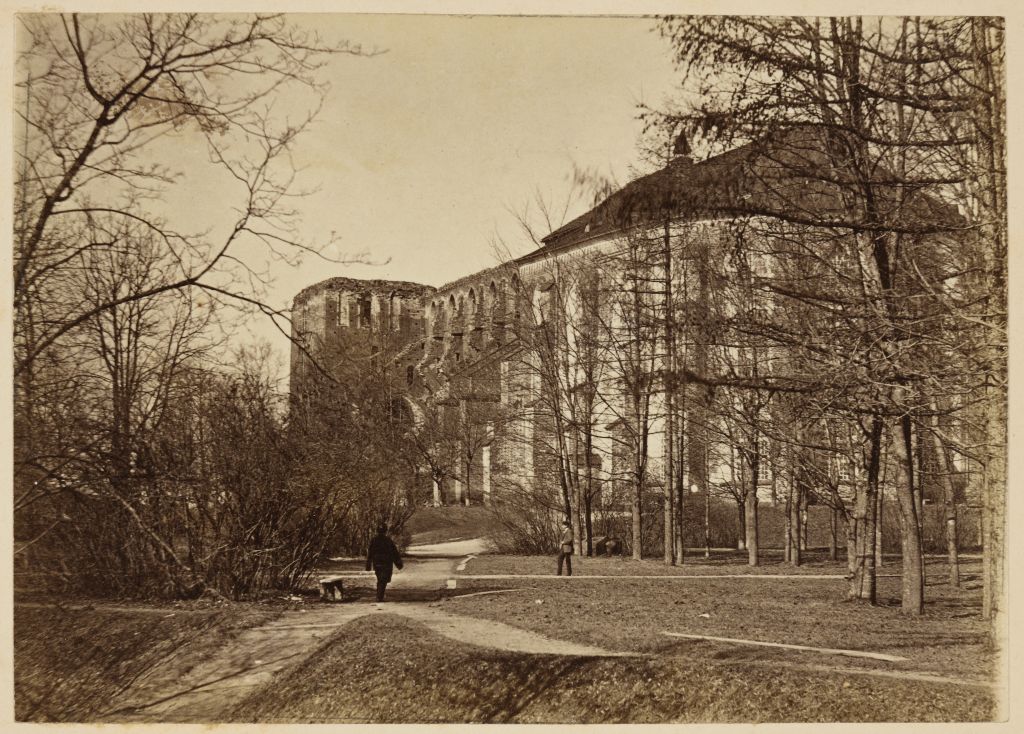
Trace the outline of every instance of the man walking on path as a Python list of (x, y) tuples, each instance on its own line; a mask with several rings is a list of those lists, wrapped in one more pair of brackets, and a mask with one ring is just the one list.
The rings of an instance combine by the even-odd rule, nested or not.
[(391, 581), (393, 566), (401, 570), (404, 566), (398, 550), (394, 543), (387, 535), (387, 527), (382, 525), (377, 530), (377, 535), (370, 541), (366, 564), (366, 570), (373, 568), (377, 579), (376, 592), (376, 602), (383, 602), (387, 584)]
[(563, 560), (566, 567), (567, 575), (572, 577), (572, 570), (571, 557), (573, 553), (574, 543), (574, 533), (570, 521), (567, 519), (563, 521), (563, 528), (560, 540), (560, 544), (558, 558), (558, 576), (562, 575)]

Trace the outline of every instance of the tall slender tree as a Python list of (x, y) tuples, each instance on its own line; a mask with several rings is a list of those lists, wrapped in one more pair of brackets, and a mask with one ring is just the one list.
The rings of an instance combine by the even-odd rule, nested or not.
[[(779, 346), (805, 355), (804, 365), (826, 389), (834, 410), (884, 424), (897, 470), (894, 487), (901, 520), (904, 562), (903, 610), (920, 614), (923, 598), (920, 522), (912, 461), (913, 417), (927, 414), (931, 398), (959, 393), (988, 370), (962, 369), (980, 354), (964, 355), (959, 377), (934, 355), (948, 349), (941, 327), (951, 306), (946, 293), (957, 278), (971, 278), (970, 252), (985, 252), (990, 268), (1004, 260), (991, 227), (997, 216), (972, 226), (953, 205), (964, 186), (986, 191), (990, 211), (997, 210), (1001, 183), (979, 186), (975, 181), (998, 181), (1000, 153), (987, 156), (989, 177), (977, 175), (959, 160), (986, 160), (985, 136), (970, 133), (987, 125), (989, 142), (1002, 137), (998, 22), (957, 19), (688, 17), (666, 19), (660, 28), (673, 47), (694, 102), (670, 118), (712, 147), (751, 143), (756, 151), (746, 172), (749, 196), (720, 207), (742, 222), (748, 244), (777, 262), (798, 259), (818, 262), (818, 281), (778, 279), (779, 267), (755, 286), (779, 298), (776, 322), (762, 332)], [(982, 102), (966, 81), (986, 79), (991, 102)], [(829, 324), (841, 328), (821, 341), (805, 325)], [(1006, 440), (998, 416), (988, 434), (992, 446)], [(937, 264), (954, 241), (962, 249), (946, 268)], [(783, 316), (814, 310), (820, 318), (783, 321)], [(974, 245), (972, 236), (987, 227), (986, 245)], [(987, 405), (1002, 405), (997, 386)], [(986, 478), (986, 499), (999, 495)], [(1005, 294), (998, 293), (989, 301), (1002, 305)]]

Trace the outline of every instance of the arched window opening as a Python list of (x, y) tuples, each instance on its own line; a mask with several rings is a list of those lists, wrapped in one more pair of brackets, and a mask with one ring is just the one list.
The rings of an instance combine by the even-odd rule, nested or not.
[(360, 328), (369, 329), (371, 325), (372, 305), (370, 296), (365, 295), (360, 297), (358, 304), (358, 312), (359, 326)]

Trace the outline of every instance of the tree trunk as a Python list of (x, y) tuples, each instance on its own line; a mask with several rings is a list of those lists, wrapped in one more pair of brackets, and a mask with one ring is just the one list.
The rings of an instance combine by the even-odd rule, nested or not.
[[(677, 470), (675, 453), (674, 422), (673, 391), (670, 378), (666, 376), (665, 395), (666, 414), (665, 418), (664, 455), (665, 464), (663, 502), (663, 560), (666, 565), (675, 565), (677, 559), (676, 552), (676, 546), (678, 529), (676, 522), (677, 510), (675, 506), (675, 480)], [(672, 369), (670, 361), (665, 372), (670, 373)]]
[(852, 598), (863, 599), (874, 605), (876, 601), (876, 572), (874, 548), (875, 530), (876, 525), (874, 491), (866, 486), (859, 497), (855, 514), (853, 546), (854, 557), (851, 563), (852, 576), (849, 594)]
[(585, 509), (586, 555), (591, 558), (594, 555), (593, 548), (593, 500), (592, 495), (589, 491), (585, 499)]
[(874, 550), (877, 518), (877, 496), (880, 476), (881, 448), (884, 424), (880, 416), (875, 416), (872, 421), (869, 437), (869, 453), (867, 479), (866, 485), (858, 491), (853, 523), (851, 523), (852, 543), (850, 543), (854, 556), (850, 561), (851, 581), (848, 595), (852, 598), (865, 600), (874, 605), (877, 599), (877, 575)]
[(705, 503), (704, 526), (705, 554), (705, 558), (710, 558), (711, 551), (710, 534), (710, 488), (705, 480)]
[(919, 615), (923, 612), (924, 570), (921, 549), (920, 529), (913, 487), (913, 469), (910, 448), (911, 438), (909, 416), (905, 416), (895, 424), (892, 439), (897, 467), (896, 490), (900, 521), (902, 561), (902, 589), (901, 610), (904, 614)]
[(979, 141), (975, 197), (979, 205), (980, 235), (983, 241), (984, 282), (980, 285), (985, 289), (984, 314), (994, 327), (983, 350), (986, 367), (982, 421), (982, 484), (983, 618), (992, 621), (992, 639), (999, 645), (1007, 632), (1003, 595), (1004, 591), (1007, 409), (1006, 336), (1008, 226), (1007, 222), (1005, 97), (1005, 47), (1003, 21), (976, 17), (971, 19), (971, 40), (975, 71), (973, 123)]
[(952, 502), (945, 506), (945, 529), (947, 548), (949, 579), (950, 585), (956, 588), (960, 588), (960, 575), (958, 551), (958, 527), (957, 508), (956, 504)]
[(682, 565), (685, 561), (685, 543), (683, 517), (683, 512), (685, 504), (685, 490), (681, 489), (685, 485), (684, 478), (683, 465), (680, 461), (677, 465), (675, 521), (674, 525), (676, 529), (675, 536), (675, 554), (677, 564)]
[[(572, 422), (572, 440), (571, 453), (568, 455), (574, 458), (566, 464), (570, 487), (571, 507), (572, 511), (571, 518), (574, 540), (574, 552), (581, 557), (585, 552), (585, 527), (583, 505), (583, 496), (584, 489), (581, 484), (580, 469), (581, 444), (580, 430), (577, 423), (573, 418)], [(589, 454), (585, 460), (589, 465)]]
[(1005, 467), (1006, 456), (1003, 441), (1005, 426), (1005, 405), (999, 397), (991, 397), (986, 407), (985, 424), (986, 453), (982, 476), (983, 495), (982, 503), (983, 551), (983, 618), (995, 620), (994, 635), (998, 642), (1003, 632), (1002, 621), (997, 618), (1003, 614), (1003, 583), (1005, 520)]
[(759, 566), (758, 523), (758, 499), (755, 491), (749, 491), (745, 499), (745, 517), (746, 539), (746, 547), (748, 554), (748, 565), (753, 566)]
[(835, 507), (831, 507), (829, 517), (830, 536), (829, 551), (829, 561), (836, 561), (838, 557), (838, 511)]
[(746, 550), (746, 526), (745, 503), (744, 501), (737, 501), (738, 521), (737, 550)]
[(787, 524), (791, 530), (788, 538), (789, 542), (789, 560), (791, 564), (796, 567), (801, 565), (801, 528), (800, 491), (795, 488), (792, 490), (795, 495), (792, 501), (789, 508), (791, 516)]
[[(670, 483), (666, 481), (666, 486), (663, 495), (663, 560), (666, 565), (675, 565), (675, 556), (674, 552), (675, 538), (674, 518), (675, 514), (673, 489)], [(667, 473), (671, 476), (671, 471)]]
[(851, 580), (851, 587), (848, 596), (855, 597), (860, 596), (854, 593), (854, 582), (857, 578), (858, 566), (858, 552), (857, 545), (858, 529), (858, 521), (855, 516), (846, 522), (845, 527), (845, 533), (847, 552), (848, 578)]
[[(665, 425), (666, 472), (664, 529), (663, 538), (665, 564), (671, 565), (682, 561), (682, 549), (683, 545), (681, 515), (682, 494), (677, 496), (677, 475), (682, 475), (682, 468), (685, 463), (682, 452), (676, 453), (675, 397), (677, 384), (675, 379), (676, 359), (675, 313), (673, 291), (673, 269), (671, 223), (666, 218), (663, 227), (664, 260), (663, 264), (664, 288), (664, 314), (665, 378), (664, 383), (666, 416)], [(680, 438), (684, 432), (681, 425), (679, 431)]]
[(584, 436), (586, 459), (586, 488), (584, 500), (584, 517), (586, 537), (586, 553), (588, 557), (593, 556), (593, 511), (594, 481), (592, 460), (593, 448), (593, 410), (592, 405), (588, 403), (587, 412), (587, 423)]
[(884, 514), (884, 483), (879, 483), (878, 490), (876, 494), (875, 531), (873, 544), (875, 560), (876, 571), (883, 566)]
[(750, 484), (745, 497), (745, 504), (746, 516), (745, 520), (746, 532), (746, 543), (748, 555), (748, 566), (759, 566), (758, 509), (758, 499), (757, 492), (760, 474), (760, 455), (756, 437), (754, 443), (754, 449), (750, 463), (750, 474), (749, 478)]
[[(952, 479), (954, 467), (947, 448), (938, 434), (939, 420), (937, 413), (933, 412), (931, 419), (931, 423), (934, 430), (930, 431), (936, 458), (939, 468), (940, 483), (943, 491), (943, 499), (949, 580), (951, 586), (959, 588), (960, 584), (958, 545), (957, 511), (955, 501), (955, 492)], [(932, 407), (933, 411), (937, 410), (937, 404), (933, 403)]]
[(918, 528), (918, 538), (921, 545), (921, 551), (922, 559), (924, 550), (923, 543), (923, 523), (924, 513), (923, 492), (924, 488), (923, 483), (923, 449), (918, 432), (914, 427), (912, 420), (908, 417), (908, 428), (911, 438), (907, 449), (911, 451), (911, 479), (914, 492), (915, 511)]
[(785, 513), (784, 524), (783, 547), (784, 552), (783, 561), (788, 564), (792, 559), (792, 505), (793, 501), (792, 494), (792, 485), (787, 488), (786, 500), (784, 507)]
[(632, 502), (632, 558), (639, 561), (642, 557), (642, 541), (641, 506), (642, 486), (638, 481), (634, 487)]
[(675, 553), (678, 564), (683, 564), (685, 560), (684, 512), (688, 483), (690, 474), (685, 451), (685, 435), (687, 423), (686, 418), (686, 394), (685, 386), (681, 393), (681, 404), (679, 421), (676, 427), (677, 444), (675, 454), (676, 458), (675, 491), (676, 495), (674, 524), (676, 528)]
[(582, 491), (578, 479), (578, 467), (575, 485), (573, 496), (573, 511), (572, 518), (575, 543), (575, 552), (581, 556), (584, 554), (586, 541), (585, 536), (585, 524), (583, 514), (583, 502)]

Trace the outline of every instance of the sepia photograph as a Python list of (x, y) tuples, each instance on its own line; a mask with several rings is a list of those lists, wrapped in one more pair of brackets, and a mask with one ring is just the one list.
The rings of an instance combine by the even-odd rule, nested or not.
[(818, 16), (744, 13), (680, 4), (672, 11), (577, 12), (551, 4), (541, 15), (471, 6), (397, 12), (95, 12), (39, 8), (9, 15), (10, 371), (11, 703), (8, 724), (533, 724), (1006, 723), (1011, 713), (1007, 528), (1009, 377), (1008, 33), (1019, 24), (969, 7), (932, 9), (977, 15), (858, 14), (858, 6), (821, 2)]

